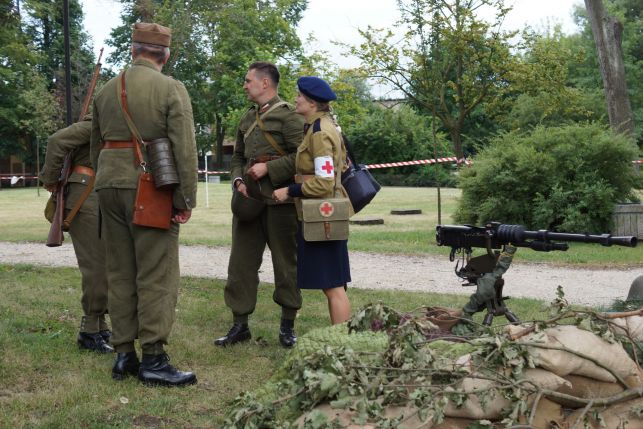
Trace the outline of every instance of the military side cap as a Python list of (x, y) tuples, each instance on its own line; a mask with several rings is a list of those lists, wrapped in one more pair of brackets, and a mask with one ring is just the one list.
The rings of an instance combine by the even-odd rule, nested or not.
[(132, 41), (136, 42), (169, 47), (171, 40), (171, 29), (167, 27), (154, 23), (135, 23), (133, 27)]
[(297, 85), (300, 92), (312, 100), (320, 102), (327, 102), (336, 100), (336, 95), (326, 81), (318, 77), (312, 76), (303, 76), (298, 79)]

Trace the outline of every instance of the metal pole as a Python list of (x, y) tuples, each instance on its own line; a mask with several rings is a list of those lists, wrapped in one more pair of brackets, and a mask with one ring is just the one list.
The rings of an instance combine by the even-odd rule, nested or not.
[(208, 177), (208, 162), (207, 158), (208, 156), (208, 152), (205, 152), (204, 155), (205, 178), (205, 183), (206, 203), (206, 208), (209, 208), (209, 201), (208, 182), (209, 182)]
[[(435, 168), (436, 175), (437, 195), (438, 221), (438, 225), (442, 225), (441, 216), (441, 192), (439, 176), (438, 168), (438, 164), (436, 161)], [(433, 113), (432, 118), (432, 135), (434, 146), (434, 158), (437, 162), (437, 145), (435, 125), (435, 113)]]
[(36, 147), (37, 151), (36, 156), (36, 164), (37, 162), (36, 171), (36, 183), (37, 195), (39, 198), (40, 194), (39, 189), (40, 189), (40, 185), (38, 175), (39, 177), (40, 167), (40, 162), (39, 157), (40, 159), (39, 152), (39, 139), (37, 139), (36, 142)]
[(64, 39), (65, 70), (66, 102), (66, 122), (67, 126), (72, 125), (72, 109), (71, 78), (70, 42), (69, 11), (69, 0), (63, 0), (63, 17)]

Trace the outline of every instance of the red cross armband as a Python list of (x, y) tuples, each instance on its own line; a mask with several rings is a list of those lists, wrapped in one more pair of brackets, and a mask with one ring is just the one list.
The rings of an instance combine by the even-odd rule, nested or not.
[(315, 172), (315, 176), (326, 178), (330, 178), (334, 177), (334, 169), (333, 160), (331, 156), (323, 156), (314, 158)]

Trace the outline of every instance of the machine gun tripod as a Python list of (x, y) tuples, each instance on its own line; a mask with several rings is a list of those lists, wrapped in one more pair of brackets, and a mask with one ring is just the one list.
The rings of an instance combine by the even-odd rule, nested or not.
[[(458, 261), (455, 271), (457, 276), (468, 281), (464, 286), (475, 285), (477, 289), (463, 309), (467, 316), (486, 309), (487, 313), (482, 324), (491, 325), (494, 316), (504, 315), (511, 323), (520, 323), (519, 318), (504, 304), (509, 297), (503, 296), (504, 280), (502, 276), (508, 269), (518, 247), (527, 247), (537, 251), (568, 251), (568, 242), (582, 242), (598, 244), (605, 246), (617, 245), (636, 248), (638, 238), (631, 236), (614, 237), (609, 234), (595, 235), (551, 232), (547, 230), (527, 231), (523, 225), (511, 225), (491, 222), (482, 228), (469, 225), (437, 225), (436, 230), (436, 239), (438, 246), (451, 246), (450, 260), (454, 262), (456, 253), (462, 253), (462, 266)], [(484, 248), (488, 253), (472, 258), (473, 248)]]

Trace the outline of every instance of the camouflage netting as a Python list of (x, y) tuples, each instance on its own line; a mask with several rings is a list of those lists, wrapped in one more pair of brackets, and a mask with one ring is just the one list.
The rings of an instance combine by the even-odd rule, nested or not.
[(303, 336), (280, 369), (260, 390), (240, 395), (234, 402), (225, 424), (226, 428), (312, 428), (407, 428), (411, 429), (504, 428), (643, 428), (643, 382), (637, 355), (643, 348), (643, 309), (620, 314), (570, 309), (560, 292), (559, 299), (552, 303), (549, 319), (515, 326), (484, 327), (465, 320), (470, 335), (451, 335), (442, 318), (436, 318), (434, 309), (422, 309), (410, 314), (403, 314), (381, 304), (372, 304), (362, 309), (346, 324), (315, 330)]

